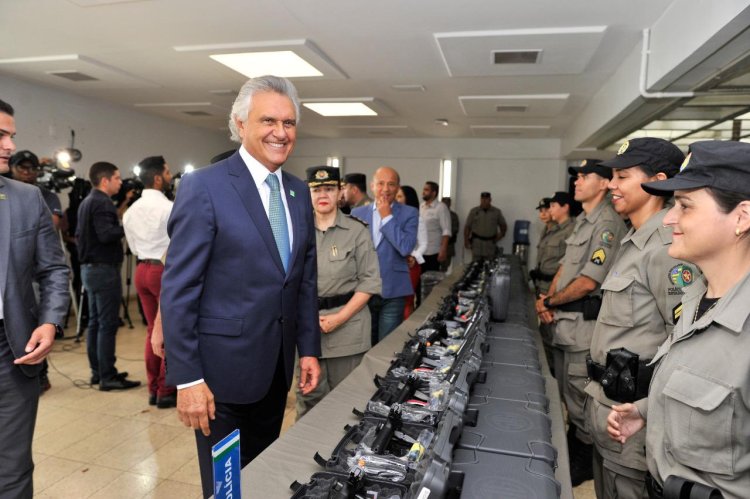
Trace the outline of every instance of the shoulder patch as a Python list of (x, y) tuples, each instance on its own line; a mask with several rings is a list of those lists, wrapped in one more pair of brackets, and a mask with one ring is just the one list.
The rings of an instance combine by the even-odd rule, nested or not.
[(613, 240), (614, 242), (615, 235), (612, 231), (606, 230), (601, 233), (601, 241), (603, 244), (611, 247)]
[(346, 215), (346, 217), (356, 221), (360, 223), (366, 227), (370, 226), (369, 225), (367, 222), (353, 215), (349, 214)]
[(683, 307), (682, 303), (678, 303), (672, 310), (672, 312), (673, 324), (677, 324), (678, 321), (681, 316)]
[(597, 265), (603, 265), (606, 260), (606, 253), (604, 249), (602, 248), (598, 248), (598, 249), (594, 251), (591, 257), (591, 262)]
[(688, 286), (694, 281), (694, 271), (688, 264), (680, 264), (676, 265), (669, 270), (668, 277), (670, 282), (674, 285), (681, 288)]

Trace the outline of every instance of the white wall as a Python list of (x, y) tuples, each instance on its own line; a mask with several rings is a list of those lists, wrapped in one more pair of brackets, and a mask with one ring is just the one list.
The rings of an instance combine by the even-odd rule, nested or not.
[(125, 107), (83, 97), (0, 75), (0, 97), (14, 107), (17, 132), (16, 143), (18, 150), (29, 149), (41, 157), (51, 156), (56, 149), (69, 146), (71, 128), (76, 132), (75, 146), (82, 151), (83, 157), (74, 167), (78, 176), (87, 177), (89, 167), (96, 161), (109, 161), (118, 166), (123, 177), (131, 177), (131, 167), (144, 158), (151, 155), (164, 155), (175, 174), (185, 164), (205, 165), (211, 157), (232, 147), (228, 137), (228, 132), (216, 131), (185, 125)]
[[(512, 230), (515, 220), (524, 219), (532, 222), (530, 261), (534, 262), (540, 226), (535, 208), (539, 199), (565, 187), (566, 176), (565, 165), (560, 156), (560, 141), (555, 139), (379, 139), (299, 139), (296, 148), (285, 169), (301, 177), (306, 167), (324, 164), (328, 156), (336, 156), (342, 159), (344, 173), (359, 172), (368, 174), (368, 183), (377, 166), (392, 166), (400, 173), (403, 185), (411, 185), (420, 193), (425, 181), (430, 180), (439, 181), (440, 159), (453, 159), (457, 171), (453, 191), (453, 209), (459, 216), (462, 232), (469, 210), (479, 204), (479, 192), (490, 191), (493, 196), (493, 203), (502, 209), (509, 226), (509, 235), (501, 242), (505, 251), (510, 252), (512, 245)], [(470, 255), (464, 255), (461, 235), (456, 247), (458, 260), (469, 259)]]

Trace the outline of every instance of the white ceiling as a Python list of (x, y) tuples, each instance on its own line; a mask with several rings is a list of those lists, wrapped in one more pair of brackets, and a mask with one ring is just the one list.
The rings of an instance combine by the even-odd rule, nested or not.
[[(229, 106), (245, 78), (209, 58), (208, 54), (240, 52), (263, 44), (293, 49), (315, 64), (323, 61), (325, 77), (293, 79), (303, 100), (368, 97), (387, 112), (377, 117), (324, 118), (308, 110), (302, 110), (300, 137), (559, 137), (640, 41), (642, 29), (652, 26), (673, 0), (459, 0), (384, 0), (377, 2), (336, 0), (0, 0), (0, 73), (118, 104), (212, 130), (225, 129)], [(492, 50), (541, 49), (539, 65), (491, 65)], [(99, 80), (73, 82), (50, 73), (58, 71), (79, 71)], [(448, 119), (449, 126), (437, 125), (435, 119)]]

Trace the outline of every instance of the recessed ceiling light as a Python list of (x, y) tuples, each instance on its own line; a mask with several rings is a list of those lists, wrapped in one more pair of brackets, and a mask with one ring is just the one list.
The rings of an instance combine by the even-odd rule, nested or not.
[(274, 51), (272, 52), (257, 52), (210, 55), (210, 58), (250, 78), (266, 75), (273, 75), (290, 78), (295, 77), (316, 77), (324, 74), (292, 51)]
[(449, 126), (449, 121), (446, 119), (435, 119), (434, 122), (436, 125), (447, 126), (445, 127)]
[(363, 103), (359, 102), (309, 102), (302, 105), (307, 108), (323, 116), (329, 117), (340, 116), (378, 116), (375, 111)]

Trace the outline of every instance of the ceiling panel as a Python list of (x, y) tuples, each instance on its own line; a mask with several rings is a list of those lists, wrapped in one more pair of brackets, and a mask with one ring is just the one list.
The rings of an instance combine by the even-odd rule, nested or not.
[[(556, 116), (560, 113), (569, 98), (569, 94), (548, 94), (544, 95), (497, 95), (459, 96), (460, 105), (465, 115), (471, 117), (489, 117), (502, 118), (525, 117), (532, 118)], [(516, 108), (523, 108), (523, 110), (516, 110)]]

